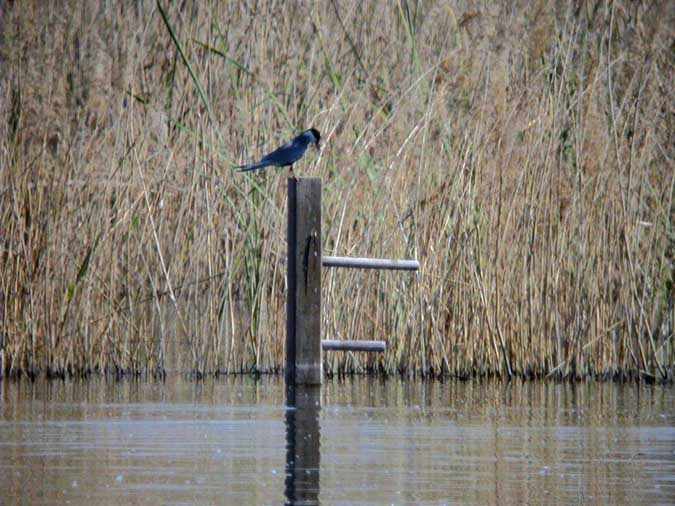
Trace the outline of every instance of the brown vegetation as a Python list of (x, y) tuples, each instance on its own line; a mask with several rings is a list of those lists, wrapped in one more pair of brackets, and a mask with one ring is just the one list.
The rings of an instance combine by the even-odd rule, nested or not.
[(333, 373), (365, 370), (467, 376), (484, 375), (672, 378), (674, 309), (673, 30), (675, 18), (673, 2), (441, 2), (429, 1), (367, 2), (173, 2), (163, 10), (153, 2), (33, 1), (0, 5), (0, 354), (4, 374), (188, 371), (277, 371), (283, 363), (285, 303), (285, 171), (272, 170), (250, 177), (231, 172), (231, 164), (247, 161), (310, 125), (320, 129), (326, 141), (322, 155), (309, 154), (295, 172), (324, 178), (324, 249), (327, 254), (420, 259), (423, 267), (418, 276), (384, 272), (326, 271), (323, 321), (326, 338), (385, 339), (390, 347), (382, 357), (326, 353), (326, 370)]

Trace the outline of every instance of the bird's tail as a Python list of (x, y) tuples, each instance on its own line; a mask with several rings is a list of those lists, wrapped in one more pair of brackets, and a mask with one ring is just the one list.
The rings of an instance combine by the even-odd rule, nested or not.
[(239, 172), (246, 172), (258, 170), (262, 169), (268, 166), (268, 164), (261, 162), (247, 165), (238, 166), (234, 167)]

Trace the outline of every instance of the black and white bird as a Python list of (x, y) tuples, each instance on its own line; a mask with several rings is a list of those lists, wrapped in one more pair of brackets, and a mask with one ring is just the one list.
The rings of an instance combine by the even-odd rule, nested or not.
[(240, 172), (245, 172), (259, 170), (263, 169), (269, 166), (282, 167), (290, 166), (290, 171), (293, 175), (293, 164), (299, 160), (305, 153), (309, 145), (313, 143), (318, 150), (321, 136), (318, 130), (312, 128), (307, 130), (292, 140), (263, 157), (259, 162), (235, 167)]

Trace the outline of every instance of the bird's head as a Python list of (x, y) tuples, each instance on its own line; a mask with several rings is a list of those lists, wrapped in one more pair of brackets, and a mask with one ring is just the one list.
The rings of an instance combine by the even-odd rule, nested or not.
[(319, 131), (314, 128), (311, 128), (305, 132), (305, 136), (306, 134), (310, 140), (315, 146), (318, 149), (316, 150), (320, 149), (320, 142), (321, 136), (319, 132)]

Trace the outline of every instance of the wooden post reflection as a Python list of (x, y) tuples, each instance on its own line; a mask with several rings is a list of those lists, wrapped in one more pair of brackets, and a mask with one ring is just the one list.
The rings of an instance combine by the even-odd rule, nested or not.
[(296, 386), (292, 385), (287, 386), (286, 421), (286, 473), (285, 486), (286, 504), (318, 504), (320, 485), (320, 386)]

